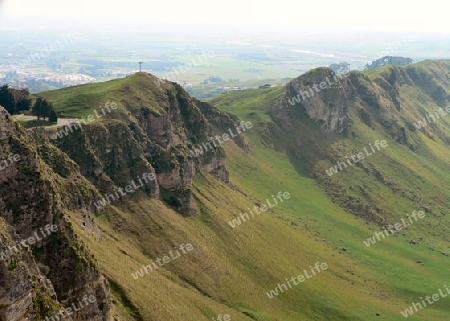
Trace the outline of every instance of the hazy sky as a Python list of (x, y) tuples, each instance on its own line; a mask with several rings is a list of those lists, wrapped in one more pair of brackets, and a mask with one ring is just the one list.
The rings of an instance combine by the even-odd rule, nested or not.
[(378, 30), (450, 32), (450, 20), (447, 13), (447, 4), (442, 0), (429, 0), (418, 6), (409, 1), (380, 0), (368, 2), (358, 0), (330, 0), (314, 1), (278, 0), (274, 1), (260, 0), (229, 0), (225, 1), (203, 0), (155, 0), (151, 1), (131, 0), (122, 1), (100, 0), (78, 0), (74, 1), (62, 0), (0, 0), (0, 20), (14, 16), (42, 18), (50, 16), (61, 19), (71, 17), (82, 23), (99, 22), (106, 20), (113, 21), (118, 25), (129, 20), (154, 22), (212, 24), (221, 26), (240, 25), (248, 26), (285, 27), (295, 27), (317, 29), (328, 29), (349, 28), (357, 30), (366, 29)]

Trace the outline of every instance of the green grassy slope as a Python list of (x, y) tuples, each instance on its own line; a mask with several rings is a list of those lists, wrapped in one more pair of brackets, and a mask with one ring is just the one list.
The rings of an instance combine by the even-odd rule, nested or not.
[[(447, 139), (450, 117), (446, 116), (427, 127), (434, 139), (415, 129), (411, 124), (436, 108), (446, 106), (447, 101), (438, 101), (440, 88), (449, 88), (447, 77), (448, 62), (423, 62), (403, 68), (390, 66), (368, 73), (372, 80), (393, 78), (399, 82), (404, 75), (422, 75), (416, 78), (410, 76), (414, 83), (399, 85), (400, 110), (383, 108), (374, 112), (373, 120), (378, 113), (410, 129), (407, 143), (400, 144), (392, 138), (389, 131), (376, 121), (371, 128), (362, 122), (354, 107), (350, 111), (354, 122), (351, 129), (353, 135), (326, 134), (319, 130), (314, 130), (310, 120), (303, 118), (298, 119), (295, 133), (279, 133), (271, 146), (261, 141), (272, 124), (266, 120), (271, 106), (284, 94), (282, 89), (269, 90), (266, 95), (255, 96), (251, 91), (222, 95), (210, 101), (216, 106), (236, 114), (244, 120), (249, 120), (259, 124), (253, 131), (248, 133), (253, 143), (252, 159), (230, 152), (229, 166), (232, 172), (232, 180), (254, 196), (261, 197), (275, 185), (279, 188), (287, 188), (291, 179), (298, 196), (292, 199), (292, 210), (285, 213), (294, 219), (301, 219), (332, 246), (338, 248), (344, 245), (348, 248), (347, 254), (359, 265), (371, 271), (380, 291), (393, 294), (399, 300), (393, 304), (397, 309), (388, 318), (385, 312), (380, 314), (388, 319), (397, 320), (401, 319), (400, 310), (407, 308), (412, 302), (420, 302), (420, 297), (434, 294), (448, 282), (449, 222), (447, 218), (450, 176), (446, 172), (446, 161), (450, 155)], [(313, 180), (309, 176), (325, 175), (325, 169), (335, 164), (329, 159), (335, 159), (336, 148), (342, 160), (353, 151), (359, 151), (377, 140), (387, 139), (388, 147), (364, 161), (364, 165), (360, 167), (353, 165), (330, 178)], [(351, 196), (378, 210), (378, 214), (385, 222), (380, 225), (354, 218), (351, 213), (341, 213), (335, 209), (321, 209), (331, 199), (340, 204), (335, 198), (345, 198)], [(368, 248), (362, 242), (375, 231), (380, 231), (383, 226), (399, 222), (414, 210), (423, 210), (427, 213), (425, 218)], [(443, 299), (409, 318), (421, 320), (444, 320), (450, 316), (448, 306)], [(299, 160), (288, 156), (294, 138), (300, 139), (305, 144), (310, 143)], [(386, 300), (384, 310), (391, 305)], [(384, 94), (377, 86), (378, 94)], [(333, 188), (343, 189), (337, 193)], [(255, 115), (254, 110), (261, 111)]]
[[(164, 92), (166, 86), (164, 82), (158, 82), (157, 78), (147, 73), (138, 74), (131, 76), (112, 80), (104, 82), (88, 84), (65, 88), (58, 90), (42, 92), (36, 95), (46, 99), (54, 104), (55, 110), (62, 113), (65, 117), (85, 117), (94, 113), (95, 109), (99, 115), (102, 108), (107, 103), (117, 102), (120, 111), (132, 110), (143, 105), (149, 107), (156, 112), (160, 110), (158, 97)], [(128, 98), (126, 104), (123, 99), (124, 95)]]
[[(211, 320), (221, 314), (229, 314), (233, 320), (402, 320), (400, 312), (425, 295), (431, 295), (448, 283), (448, 255), (448, 238), (449, 222), (447, 218), (450, 176), (446, 170), (446, 160), (450, 158), (446, 137), (449, 131), (445, 120), (425, 133), (412, 129), (411, 123), (443, 102), (440, 87), (447, 88), (445, 62), (426, 62), (401, 68), (389, 66), (368, 75), (374, 84), (373, 91), (387, 101), (385, 82), (399, 83), (396, 94), (401, 104), (401, 109), (391, 108), (391, 104), (383, 103), (380, 108), (365, 106), (374, 121), (370, 128), (359, 118), (357, 102), (349, 109), (354, 123), (349, 134), (324, 133), (299, 107), (294, 114), (296, 129), (292, 132), (286, 132), (273, 122), (270, 113), (271, 107), (287, 93), (283, 87), (234, 92), (221, 95), (210, 101), (215, 105), (253, 123), (253, 128), (245, 133), (252, 150), (247, 154), (230, 141), (224, 144), (228, 157), (227, 165), (236, 188), (225, 184), (202, 172), (196, 176), (193, 190), (200, 212), (198, 216), (186, 218), (169, 209), (161, 202), (136, 193), (118, 207), (112, 205), (96, 221), (103, 231), (103, 240), (99, 242), (96, 235), (82, 227), (80, 215), (73, 213), (79, 235), (85, 240), (106, 276), (113, 282), (116, 319), (137, 320)], [(139, 88), (140, 78), (136, 77), (42, 93), (56, 108), (74, 116), (85, 115), (91, 94), (99, 104), (114, 98), (121, 105), (121, 95), (129, 94), (136, 98), (136, 109), (142, 99), (157, 110), (157, 93), (160, 88)], [(426, 217), (408, 228), (369, 247), (362, 242), (383, 226), (354, 213), (358, 202), (364, 203), (384, 223), (396, 223), (414, 210), (425, 210)], [(351, 150), (359, 150), (378, 139), (387, 139), (389, 146), (365, 160), (362, 167), (352, 166), (330, 178), (324, 177), (324, 169), (333, 165), (334, 160), (349, 154)], [(233, 229), (228, 222), (257, 203), (262, 203), (279, 192), (289, 192), (292, 198)], [(130, 274), (184, 243), (192, 243), (193, 251), (136, 280)], [(317, 262), (326, 262), (329, 269), (271, 299), (265, 293), (293, 276), (297, 276)], [(448, 320), (450, 313), (447, 297), (414, 314), (410, 320)], [(399, 127), (408, 128), (408, 142), (399, 144), (392, 136), (391, 127), (383, 126), (385, 120), (395, 120)], [(301, 155), (295, 155), (295, 139), (302, 141)]]

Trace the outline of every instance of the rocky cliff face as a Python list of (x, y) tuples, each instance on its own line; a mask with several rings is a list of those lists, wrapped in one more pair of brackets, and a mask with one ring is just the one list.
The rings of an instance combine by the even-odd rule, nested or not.
[[(291, 81), (284, 87), (280, 97), (271, 109), (272, 115), (278, 126), (297, 135), (296, 140), (301, 139), (303, 146), (292, 138), (287, 148), (293, 159), (300, 159), (298, 168), (318, 181), (333, 201), (340, 204), (347, 211), (371, 221), (382, 224), (384, 215), (380, 206), (372, 206), (376, 203), (369, 197), (369, 193), (362, 186), (360, 196), (355, 199), (353, 186), (336, 176), (327, 174), (325, 170), (359, 151), (353, 147), (353, 141), (347, 144), (341, 141), (346, 138), (358, 141), (358, 129), (351, 130), (352, 123), (362, 121), (358, 126), (373, 131), (409, 148), (412, 152), (418, 152), (421, 145), (426, 146), (427, 142), (422, 141), (421, 133), (432, 141), (441, 141), (449, 144), (450, 138), (445, 129), (446, 114), (442, 111), (449, 104), (450, 96), (445, 87), (449, 80), (450, 64), (446, 61), (430, 61), (419, 64), (402, 66), (387, 66), (377, 72), (369, 73), (353, 72), (343, 76), (337, 81), (332, 71), (326, 68), (315, 69)], [(391, 190), (415, 202), (417, 207), (431, 208), (430, 204), (423, 202), (417, 194), (408, 187), (400, 188), (396, 182), (376, 167), (371, 159), (355, 164)], [(333, 135), (319, 135), (303, 129), (307, 124), (306, 119), (311, 119), (326, 133), (347, 133), (334, 142)], [(273, 138), (278, 135), (272, 126), (265, 137), (266, 144), (274, 149)], [(324, 159), (328, 162), (326, 167), (319, 163)], [(426, 111), (432, 105), (434, 112)], [(420, 121), (424, 126), (418, 129)], [(310, 167), (308, 164), (320, 164)], [(321, 82), (324, 89), (320, 89)]]
[[(117, 90), (116, 94), (120, 97), (121, 110), (97, 122), (60, 128), (35, 128), (29, 132), (11, 120), (9, 114), (0, 106), (0, 160), (16, 154), (20, 156), (20, 160), (0, 171), (0, 238), (3, 251), (34, 235), (35, 231), (54, 225), (58, 230), (14, 253), (3, 253), (0, 262), (0, 321), (38, 320), (50, 317), (62, 308), (90, 296), (95, 297), (95, 303), (87, 305), (66, 319), (71, 320), (109, 320), (111, 305), (109, 287), (88, 250), (78, 239), (72, 230), (71, 215), (78, 213), (87, 219), (86, 213), (103, 211), (98, 201), (146, 175), (153, 178), (142, 183), (141, 190), (151, 197), (159, 198), (184, 215), (194, 215), (198, 212), (191, 190), (194, 177), (199, 170), (204, 170), (224, 182), (229, 182), (229, 174), (225, 166), (226, 156), (223, 148), (219, 145), (204, 148), (211, 138), (240, 123), (237, 118), (190, 97), (181, 87), (173, 83), (166, 83), (160, 86), (153, 85), (155, 77), (142, 73), (135, 76)], [(248, 146), (241, 134), (233, 138), (238, 146), (248, 150)]]
[[(371, 127), (374, 120), (383, 125), (393, 138), (402, 144), (407, 142), (406, 129), (380, 114), (380, 110), (400, 110), (401, 105), (398, 99), (399, 95), (398, 86), (405, 84), (415, 84), (408, 73), (414, 69), (406, 70), (393, 69), (386, 71), (385, 77), (378, 77), (372, 81), (364, 74), (357, 72), (335, 75), (333, 71), (327, 68), (317, 68), (291, 81), (285, 86), (283, 95), (272, 108), (271, 113), (273, 118), (286, 130), (293, 131), (295, 127), (296, 118), (291, 115), (300, 115), (303, 111), (326, 132), (344, 133), (350, 130), (352, 121), (350, 110), (356, 110), (359, 117), (367, 126)], [(447, 98), (442, 93), (439, 98), (443, 101)], [(433, 94), (438, 96), (439, 92)]]
[[(36, 140), (16, 123), (12, 122), (6, 111), (0, 107), (0, 158), (5, 159), (10, 154), (19, 155), (21, 159), (0, 171), (0, 236), (1, 241), (0, 276), (0, 319), (5, 321), (28, 320), (40, 320), (55, 313), (86, 295), (93, 295), (97, 301), (72, 314), (72, 320), (108, 320), (110, 306), (108, 285), (98, 270), (88, 251), (77, 238), (72, 229), (70, 216), (66, 215), (66, 209), (79, 209), (86, 205), (85, 200), (94, 197), (97, 193), (91, 184), (80, 175), (78, 166), (54, 147), (44, 137)], [(50, 234), (46, 231), (51, 225), (55, 228)], [(57, 174), (57, 167), (65, 177)], [(53, 168), (46, 163), (52, 163)]]
[(344, 75), (337, 76), (330, 68), (318, 68), (307, 73), (295, 79), (287, 84), (285, 88), (285, 94), (272, 109), (272, 115), (276, 121), (280, 123), (284, 129), (292, 131), (295, 126), (292, 117), (290, 116), (293, 109), (303, 108), (312, 120), (313, 119), (325, 132), (342, 132), (350, 128), (351, 120), (349, 114), (349, 108), (352, 90), (348, 82), (348, 76)]
[[(96, 299), (96, 303), (87, 306), (72, 316), (73, 320), (108, 320), (110, 307), (108, 284), (98, 270), (88, 250), (78, 240), (71, 227), (69, 210), (81, 213), (101, 212), (102, 208), (93, 205), (105, 196), (138, 180), (146, 173), (155, 178), (142, 185), (142, 190), (151, 197), (159, 198), (184, 215), (194, 215), (198, 212), (191, 190), (193, 179), (201, 168), (224, 182), (229, 182), (229, 174), (225, 166), (226, 154), (220, 145), (203, 148), (201, 153), (193, 152), (212, 137), (234, 127), (239, 120), (191, 97), (178, 85), (171, 83), (148, 88), (155, 78), (147, 74), (135, 75), (135, 85), (125, 85), (119, 89), (121, 111), (103, 120), (70, 128), (36, 128), (28, 132), (12, 121), (4, 109), (0, 109), (0, 158), (18, 154), (21, 160), (0, 171), (0, 210), (2, 214), (0, 225), (1, 251), (23, 239), (32, 236), (35, 231), (54, 224), (59, 227), (56, 232), (14, 255), (6, 256), (0, 262), (0, 320), (14, 321), (26, 319), (39, 320), (58, 312), (60, 308), (92, 294)], [(149, 101), (135, 101), (134, 96), (137, 91), (143, 91)], [(241, 134), (233, 139), (242, 148), (249, 149)], [(61, 135), (60, 130), (68, 131)]]
[[(125, 186), (132, 180), (143, 173), (151, 173), (157, 176), (155, 180), (145, 185), (144, 190), (152, 197), (159, 198), (184, 215), (195, 215), (198, 211), (193, 200), (191, 189), (193, 180), (197, 171), (203, 169), (225, 183), (229, 181), (229, 174), (225, 166), (226, 156), (222, 146), (217, 144), (207, 149), (203, 147), (201, 153), (196, 152), (208, 139), (224, 132), (238, 123), (239, 119), (191, 97), (178, 84), (166, 82), (160, 86), (154, 86), (155, 77), (149, 74), (141, 73), (133, 76), (129, 83), (124, 84), (115, 92), (120, 98), (118, 104), (123, 108), (114, 114), (108, 115), (108, 119), (85, 125), (59, 139), (55, 131), (63, 129), (36, 129), (37, 132), (45, 133), (57, 147), (63, 151), (80, 166), (81, 173), (104, 194)], [(233, 138), (238, 146), (249, 149), (241, 134)], [(135, 97), (140, 95), (145, 96), (147, 100)]]

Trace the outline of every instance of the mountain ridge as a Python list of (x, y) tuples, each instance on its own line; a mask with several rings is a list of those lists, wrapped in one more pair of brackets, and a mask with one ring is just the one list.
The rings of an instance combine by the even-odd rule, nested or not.
[[(333, 76), (329, 69), (319, 68), (297, 78), (283, 87), (251, 90), (224, 94), (204, 103), (192, 98), (177, 84), (168, 82), (156, 87), (153, 76), (143, 73), (104, 83), (86, 85), (38, 94), (67, 115), (79, 117), (92, 113), (92, 108), (113, 101), (119, 105), (118, 109), (59, 138), (55, 134), (61, 127), (25, 129), (3, 116), (0, 128), (1, 137), (23, 136), (25, 141), (17, 146), (33, 146), (39, 167), (29, 179), (40, 181), (40, 175), (46, 175), (59, 204), (60, 215), (67, 218), (82, 258), (87, 256), (98, 269), (105, 290), (102, 320), (209, 320), (220, 314), (229, 314), (232, 320), (374, 320), (381, 316), (385, 320), (398, 320), (403, 310), (420, 297), (442, 286), (448, 274), (445, 265), (448, 261), (446, 201), (450, 194), (445, 185), (450, 178), (446, 173), (448, 123), (444, 117), (420, 130), (415, 129), (414, 121), (437, 106), (448, 103), (449, 61), (428, 61), (403, 67), (388, 66), (361, 73), (352, 71), (333, 86), (318, 90), (324, 77)], [(98, 211), (93, 203), (145, 173), (153, 173), (156, 180)], [(318, 262), (325, 262), (329, 269), (269, 300), (265, 293)], [(363, 242), (385, 227), (399, 222), (414, 210), (423, 210), (426, 217), (388, 238), (381, 238), (369, 247)], [(325, 170), (377, 141), (386, 140), (387, 146), (364, 160), (331, 176)], [(253, 124), (248, 130), (197, 157), (191, 153), (194, 147), (226, 132), (240, 122)], [(227, 223), (280, 192), (291, 193), (289, 199), (233, 228)], [(135, 280), (132, 274), (179, 248), (183, 244), (192, 244), (192, 251)], [(409, 318), (419, 320), (440, 320), (450, 313), (444, 301)], [(77, 299), (70, 289), (57, 287), (57, 295), (52, 297), (56, 312), (58, 302), (65, 303), (65, 296)], [(287, 100), (310, 87), (314, 95), (291, 106)], [(11, 167), (8, 178), (24, 190), (23, 183)], [(39, 256), (31, 254), (18, 264), (29, 268)], [(10, 217), (2, 224), (12, 230), (21, 227)], [(75, 320), (89, 319), (91, 310), (76, 316)], [(13, 124), (15, 134), (1, 130), (6, 124)], [(36, 303), (43, 301), (36, 290), (30, 292)], [(37, 267), (36, 274), (45, 281), (43, 267)], [(45, 245), (43, 257), (50, 257), (51, 246)], [(0, 236), (14, 239), (14, 233), (3, 231)], [(9, 199), (5, 208), (18, 208), (16, 203)], [(2, 261), (2, 275), (12, 275)], [(87, 288), (81, 281), (73, 284), (80, 289)], [(4, 152), (15, 151), (8, 144)], [(26, 173), (31, 170), (24, 166), (20, 171)], [(9, 186), (3, 179), (3, 191)], [(0, 304), (0, 315), (6, 310)]]

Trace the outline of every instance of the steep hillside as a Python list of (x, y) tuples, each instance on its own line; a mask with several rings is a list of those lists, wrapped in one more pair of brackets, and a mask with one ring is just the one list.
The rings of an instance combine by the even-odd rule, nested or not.
[[(0, 108), (0, 156), (2, 160), (0, 168), (0, 228), (1, 247), (0, 260), (0, 320), (41, 320), (56, 313), (63, 307), (74, 303), (78, 305), (85, 295), (95, 297), (95, 302), (74, 313), (77, 320), (106, 320), (111, 308), (108, 285), (101, 273), (91, 253), (75, 233), (66, 210), (71, 209), (79, 209), (87, 199), (94, 197), (98, 192), (80, 173), (77, 165), (57, 149), (47, 139), (33, 137), (12, 120), (4, 109)], [(64, 167), (65, 177), (58, 176), (50, 166)], [(8, 160), (5, 165), (4, 159)]]
[[(52, 101), (57, 109), (61, 109), (66, 114), (84, 114), (88, 120), (90, 114), (92, 121), (62, 128), (38, 129), (41, 133), (44, 129), (54, 143), (80, 165), (82, 174), (86, 177), (104, 193), (125, 185), (135, 178), (135, 173), (151, 173), (158, 178), (146, 184), (146, 188), (153, 197), (160, 198), (184, 215), (193, 215), (198, 213), (191, 191), (192, 181), (195, 175), (196, 167), (204, 169), (222, 181), (228, 182), (228, 172), (224, 166), (226, 157), (222, 148), (206, 144), (216, 133), (229, 128), (234, 129), (237, 118), (190, 97), (179, 85), (172, 83), (159, 84), (152, 75), (141, 73), (134, 76), (108, 82), (100, 90), (98, 84), (70, 88), (55, 92), (41, 93), (43, 97)], [(246, 144), (241, 134), (232, 138), (245, 149)], [(94, 103), (90, 105), (86, 102), (72, 104), (73, 101), (82, 102), (86, 97), (95, 96)], [(195, 149), (204, 142), (205, 150), (197, 158)], [(116, 109), (104, 107), (117, 103)]]
[[(33, 150), (33, 163), (22, 169), (20, 161), (10, 167), (15, 174), (4, 179), (0, 188), (10, 191), (12, 182), (17, 185), (14, 193), (2, 194), (4, 213), (24, 211), (22, 216), (2, 215), (2, 243), (18, 239), (21, 228), (37, 228), (53, 221), (68, 229), (65, 238), (47, 246), (34, 246), (20, 261), (22, 274), (13, 274), (24, 284), (19, 292), (10, 287), (0, 297), (0, 312), (9, 301), (9, 310), (24, 306), (19, 299), (28, 296), (37, 298), (35, 305), (20, 309), (28, 312), (31, 319), (40, 320), (52, 313), (40, 310), (36, 305), (49, 297), (53, 305), (66, 306), (93, 288), (103, 289), (104, 298), (98, 307), (98, 320), (211, 320), (228, 314), (230, 320), (400, 320), (405, 309), (448, 284), (449, 245), (447, 235), (449, 224), (446, 214), (450, 175), (446, 174), (448, 125), (444, 116), (420, 130), (413, 123), (448, 103), (448, 61), (434, 61), (400, 67), (388, 66), (363, 73), (354, 72), (337, 77), (326, 67), (313, 70), (281, 87), (226, 93), (206, 103), (193, 99), (178, 85), (168, 82), (162, 84), (150, 74), (142, 73), (104, 83), (84, 85), (40, 94), (67, 116), (85, 118), (80, 126), (25, 129), (3, 117), (0, 124), (16, 129), (5, 137), (25, 137), (15, 145), (10, 143), (4, 147), (5, 154), (17, 150)], [(413, 313), (411, 320), (447, 320), (450, 315), (446, 297), (430, 306)], [(425, 214), (404, 230), (392, 232), (395, 225), (414, 211)], [(347, 158), (371, 146), (377, 151), (355, 164)], [(70, 250), (54, 256), (53, 248), (71, 243), (78, 254), (72, 259)], [(32, 290), (27, 273), (43, 279), (42, 291)], [(370, 245), (366, 240), (384, 228), (387, 235)], [(6, 262), (0, 262), (8, 281), (16, 284)], [(94, 310), (87, 309), (73, 320), (89, 319)], [(71, 282), (61, 283), (58, 275), (75, 276)], [(77, 267), (85, 256), (90, 263), (80, 272)], [(330, 171), (339, 161), (343, 170)], [(27, 195), (39, 195), (41, 201), (29, 199)], [(20, 320), (23, 314), (1, 320)], [(89, 276), (85, 282), (77, 279), (78, 275)]]
[[(448, 222), (449, 177), (447, 173), (449, 120), (442, 112), (448, 104), (450, 64), (446, 61), (428, 61), (422, 63), (401, 67), (389, 66), (363, 73), (352, 72), (334, 82), (331, 70), (322, 68), (310, 71), (280, 88), (224, 94), (210, 101), (213, 105), (236, 114), (242, 119), (257, 124), (248, 136), (255, 158), (248, 161), (248, 166), (242, 166), (245, 158), (228, 152), (230, 178), (251, 195), (262, 195), (262, 177), (277, 177), (284, 188), (286, 184), (283, 174), (292, 165), (297, 171), (295, 189), (300, 195), (293, 218), (302, 219), (325, 240), (337, 248), (344, 243), (352, 258), (375, 273), (379, 286), (399, 299), (397, 311), (391, 318), (395, 320), (402, 318), (400, 310), (445, 286), (449, 275), (445, 267), (449, 261)], [(443, 301), (410, 316), (419, 320), (441, 320), (450, 315)], [(351, 219), (351, 214), (361, 218), (350, 224), (336, 221), (337, 213), (320, 211), (321, 203), (331, 201), (347, 213), (345, 219)], [(426, 216), (406, 228), (396, 225), (422, 209)], [(363, 244), (375, 232), (383, 232), (385, 237), (379, 235), (375, 243), (368, 247)], [(387, 146), (373, 153), (371, 147), (386, 139)], [(355, 163), (350, 157), (363, 151), (364, 160)], [(319, 87), (321, 82), (327, 83), (326, 76), (334, 84), (323, 89)], [(326, 173), (339, 162), (336, 172)], [(419, 120), (425, 125), (419, 130)], [(315, 192), (305, 191), (305, 185)], [(366, 156), (365, 147), (372, 155)], [(346, 124), (343, 128), (333, 124)], [(305, 99), (298, 94), (301, 90)], [(279, 159), (290, 160), (281, 163)], [(245, 174), (245, 180), (239, 180)], [(313, 88), (316, 83), (318, 91)]]

